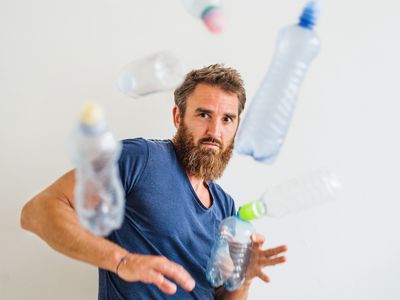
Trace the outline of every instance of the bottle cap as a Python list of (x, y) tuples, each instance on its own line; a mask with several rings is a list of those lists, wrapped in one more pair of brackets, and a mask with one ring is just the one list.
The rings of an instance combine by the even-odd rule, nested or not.
[(319, 9), (319, 4), (314, 0), (310, 0), (306, 5), (304, 8), (302, 13), (299, 19), (299, 21), (298, 25), (304, 28), (311, 29), (313, 29), (314, 26), (318, 17), (320, 8)]
[(240, 218), (246, 221), (248, 221), (259, 218), (267, 213), (267, 209), (266, 204), (262, 201), (255, 201), (246, 204), (240, 207), (237, 214)]
[(104, 113), (100, 106), (94, 103), (86, 103), (82, 110), (80, 117), (81, 122), (85, 125), (90, 126), (95, 124), (104, 119)]
[(219, 33), (223, 30), (224, 26), (224, 20), (223, 15), (221, 11), (218, 7), (212, 6), (208, 6), (204, 11), (202, 15), (202, 18), (204, 23), (210, 32), (215, 33)]

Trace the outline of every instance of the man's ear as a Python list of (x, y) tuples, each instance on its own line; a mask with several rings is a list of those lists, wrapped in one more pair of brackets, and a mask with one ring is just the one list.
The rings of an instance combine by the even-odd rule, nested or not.
[(180, 111), (178, 107), (178, 106), (175, 105), (173, 108), (173, 119), (174, 125), (177, 129), (179, 127), (181, 118), (180, 119), (181, 114), (180, 116)]

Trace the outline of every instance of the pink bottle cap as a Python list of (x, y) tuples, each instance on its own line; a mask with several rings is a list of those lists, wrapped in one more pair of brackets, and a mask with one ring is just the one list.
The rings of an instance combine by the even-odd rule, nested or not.
[(203, 17), (203, 21), (210, 32), (215, 33), (219, 33), (223, 30), (224, 26), (224, 19), (222, 14), (220, 10), (218, 9), (212, 9)]

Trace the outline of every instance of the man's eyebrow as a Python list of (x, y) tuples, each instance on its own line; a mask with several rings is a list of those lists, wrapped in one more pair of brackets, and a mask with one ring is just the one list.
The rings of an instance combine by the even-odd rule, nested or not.
[(237, 115), (235, 114), (226, 113), (225, 116), (230, 117), (232, 120), (237, 118)]
[(198, 108), (194, 111), (197, 113), (207, 113), (211, 114), (212, 112), (211, 110), (204, 108), (200, 108), (202, 107)]
[[(205, 108), (200, 107), (195, 110), (196, 113), (203, 113), (212, 114), (213, 111)], [(232, 120), (237, 118), (237, 115), (233, 113), (227, 113), (223, 115), (230, 118), (232, 119)]]

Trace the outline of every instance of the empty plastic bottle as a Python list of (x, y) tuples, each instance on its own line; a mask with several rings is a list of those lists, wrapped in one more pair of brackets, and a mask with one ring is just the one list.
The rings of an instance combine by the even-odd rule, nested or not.
[(184, 77), (182, 64), (178, 58), (168, 51), (162, 51), (142, 59), (134, 61), (124, 67), (119, 76), (116, 84), (119, 90), (128, 96), (135, 98), (158, 92), (170, 90), (178, 86), (182, 81)]
[(250, 258), (252, 243), (250, 239), (251, 234), (255, 233), (255, 230), (253, 226), (249, 221), (251, 219), (242, 219), (236, 216), (225, 218), (221, 223), (219, 229), (219, 236), (212, 249), (211, 256), (208, 262), (206, 273), (206, 276), (209, 282), (215, 287), (223, 285), (226, 290), (231, 291), (238, 289), (242, 284), (245, 278), (248, 264)]
[(291, 212), (317, 205), (335, 198), (340, 187), (340, 183), (334, 174), (325, 170), (318, 170), (301, 177), (287, 181), (266, 191), (263, 195), (260, 200), (248, 203), (239, 208), (236, 216), (228, 217), (221, 222), (219, 229), (219, 235), (213, 246), (210, 258), (207, 265), (206, 276), (209, 282), (215, 287), (223, 285), (225, 289), (232, 291), (238, 289), (242, 284), (245, 278), (251, 253), (252, 244), (249, 236), (255, 232), (253, 225), (249, 221), (265, 216), (279, 217)]
[(324, 169), (320, 169), (299, 177), (292, 179), (286, 181), (273, 187), (267, 189), (258, 201), (251, 202), (239, 208), (238, 212), (238, 216), (243, 219), (254, 219), (266, 215), (272, 217), (279, 217), (308, 208), (314, 207), (333, 200), (336, 198), (341, 188), (341, 185), (335, 174), (330, 171)]
[(224, 27), (224, 19), (221, 11), (220, 4), (220, 0), (182, 0), (184, 6), (190, 14), (197, 18), (201, 19), (210, 32), (214, 33), (218, 33), (222, 31)]
[(297, 25), (287, 27), (280, 31), (274, 55), (269, 69), (254, 97), (239, 130), (236, 145), (236, 151), (241, 154), (252, 156), (255, 160), (272, 164), (278, 155), (287, 133), (295, 107), (298, 94), (306, 72), (311, 62), (318, 53), (320, 46), (319, 39), (313, 30), (317, 13), (316, 3), (312, 0), (305, 7)]
[(82, 111), (79, 126), (73, 133), (71, 149), (72, 153), (72, 158), (76, 168), (76, 177), (75, 200), (76, 211), (81, 224), (95, 235), (105, 236), (121, 226), (123, 218), (125, 201), (123, 188), (120, 180), (117, 162), (121, 151), (121, 144), (114, 136), (107, 127), (103, 113), (97, 105), (93, 104), (87, 104)]

